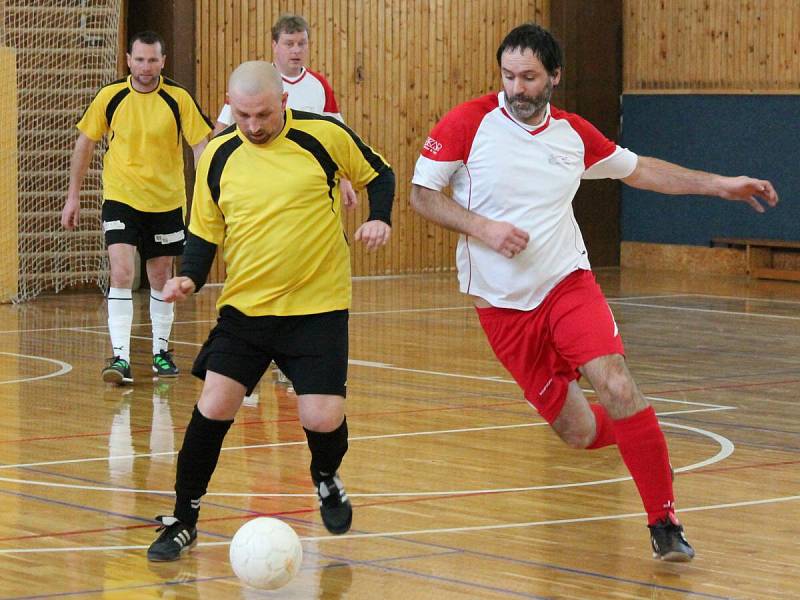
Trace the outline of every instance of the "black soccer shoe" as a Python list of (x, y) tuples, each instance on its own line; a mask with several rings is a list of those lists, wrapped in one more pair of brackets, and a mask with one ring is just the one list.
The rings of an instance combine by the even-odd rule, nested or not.
[(147, 560), (158, 562), (178, 560), (184, 552), (188, 551), (197, 543), (197, 529), (193, 526), (187, 526), (173, 516), (159, 516), (155, 519), (162, 524), (157, 530), (161, 535), (152, 543), (147, 552)]
[(111, 383), (118, 385), (123, 385), (127, 383), (133, 383), (131, 368), (129, 362), (117, 356), (115, 356), (109, 359), (109, 364), (102, 370), (102, 378), (104, 382)]
[(342, 481), (336, 472), (333, 476), (314, 483), (319, 499), (321, 518), (327, 530), (331, 533), (337, 535), (343, 534), (350, 530), (352, 522), (352, 506), (347, 496)]
[(674, 521), (669, 516), (650, 526), (651, 544), (653, 551), (653, 557), (662, 560), (669, 562), (687, 562), (692, 560), (695, 555), (695, 551), (686, 539), (682, 526)]
[(177, 377), (179, 374), (179, 369), (175, 364), (170, 351), (166, 350), (161, 350), (159, 353), (154, 355), (152, 369), (157, 377)]

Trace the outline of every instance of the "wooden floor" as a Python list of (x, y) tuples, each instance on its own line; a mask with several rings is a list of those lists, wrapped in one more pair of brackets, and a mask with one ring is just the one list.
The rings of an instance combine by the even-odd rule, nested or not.
[[(274, 383), (268, 374), (231, 429), (199, 523), (200, 543), (183, 561), (148, 565), (144, 550), (154, 538), (153, 516), (170, 512), (176, 453), (201, 385), (187, 374), (171, 383), (151, 380), (147, 294), (135, 294), (134, 387), (118, 388), (103, 385), (98, 374), (109, 351), (104, 300), (99, 293), (61, 294), (20, 306), (0, 306), (0, 598), (362, 599), (366, 600), (539, 598), (588, 599), (800, 598), (800, 284), (600, 270), (597, 274), (620, 324), (633, 373), (658, 412), (670, 446), (680, 515), (699, 556), (690, 564), (667, 564), (652, 560), (640, 500), (614, 447), (592, 452), (568, 450), (528, 406), (486, 344), (473, 311), (457, 292), (454, 274), (355, 281), (352, 317), (348, 409), (350, 448), (341, 472), (356, 510), (351, 534), (332, 538), (321, 525), (307, 473), (308, 454), (291, 391)], [(228, 567), (228, 544), (235, 530), (250, 517), (267, 514), (287, 520), (303, 539), (305, 557), (299, 576), (278, 593), (244, 588)], [(172, 341), (180, 366), (187, 370), (215, 317), (213, 302), (220, 288), (209, 288), (179, 308)]]

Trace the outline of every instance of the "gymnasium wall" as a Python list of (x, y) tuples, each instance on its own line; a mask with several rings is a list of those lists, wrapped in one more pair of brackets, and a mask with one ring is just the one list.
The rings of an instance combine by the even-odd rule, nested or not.
[(655, 3), (650, 0), (625, 0), (622, 143), (641, 155), (652, 155), (699, 169), (728, 174), (743, 174), (771, 179), (784, 200), (777, 209), (760, 216), (747, 207), (699, 197), (666, 197), (622, 186), (622, 219), (623, 263), (626, 243), (708, 245), (711, 237), (724, 236), (800, 239), (800, 206), (793, 197), (800, 184), (797, 167), (800, 150), (800, 3), (792, 0), (676, 0)]
[[(270, 27), (280, 14), (289, 12), (303, 15), (309, 21), (311, 41), (310, 67), (325, 74), (333, 86), (345, 121), (366, 141), (386, 157), (397, 174), (398, 189), (393, 216), (393, 238), (390, 245), (377, 253), (366, 253), (359, 244), (352, 244), (354, 275), (379, 275), (447, 270), (453, 268), (456, 236), (419, 218), (408, 205), (410, 181), (417, 155), (431, 127), (448, 109), (465, 100), (499, 88), (499, 77), (494, 55), (502, 36), (520, 22), (533, 20), (548, 26), (550, 0), (405, 0), (326, 1), (197, 0), (195, 12), (196, 76), (197, 99), (205, 111), (215, 119), (223, 102), (227, 78), (234, 67), (244, 60), (271, 59)], [(367, 196), (362, 193), (357, 211), (346, 214), (346, 229), (350, 238), (367, 213)], [(212, 276), (221, 279), (220, 266)]]

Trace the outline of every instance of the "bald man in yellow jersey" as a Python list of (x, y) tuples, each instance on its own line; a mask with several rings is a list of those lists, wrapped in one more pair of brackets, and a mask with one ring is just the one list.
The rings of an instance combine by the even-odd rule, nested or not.
[(224, 438), (244, 398), (252, 390), (272, 360), (293, 382), (298, 398), (298, 411), (311, 453), (311, 477), (319, 497), (322, 521), (329, 532), (341, 535), (350, 529), (353, 510), (337, 472), (349, 444), (344, 410), (348, 352), (348, 311), (352, 297), (349, 250), (342, 226), (339, 180), (345, 176), (358, 189), (366, 188), (370, 206), (369, 219), (356, 230), (355, 238), (373, 250), (388, 242), (395, 181), (390, 165), (346, 126), (334, 118), (285, 108), (287, 99), (278, 72), (268, 62), (254, 61), (241, 64), (230, 77), (228, 95), (235, 123), (212, 139), (199, 161), (187, 243), (180, 274), (165, 284), (164, 299), (181, 300), (204, 285), (218, 245), (222, 244), (227, 276), (217, 304), (219, 318), (194, 363), (193, 373), (205, 381), (178, 455), (174, 515), (158, 517), (160, 534), (147, 551), (149, 561), (174, 561), (196, 543), (200, 502), (216, 466)]
[(61, 216), (61, 224), (70, 231), (79, 225), (81, 185), (90, 165), (96, 144), (107, 135), (108, 148), (103, 158), (103, 228), (110, 264), (110, 284), (108, 294), (108, 323), (114, 356), (101, 374), (104, 381), (121, 385), (133, 382), (130, 364), (130, 338), (133, 315), (132, 290), (137, 246), (146, 265), (150, 288), (150, 310), (153, 340), (153, 372), (160, 377), (174, 377), (179, 373), (167, 346), (174, 317), (173, 305), (164, 301), (162, 291), (165, 282), (172, 276), (174, 256), (182, 254), (185, 241), (184, 219), (186, 202), (182, 138), (192, 147), (196, 160), (205, 145), (213, 126), (187, 90), (161, 75), (165, 61), (164, 42), (157, 33), (146, 31), (134, 35), (130, 40), (127, 58), (131, 76), (101, 88), (77, 124), (80, 133), (71, 160), (69, 191)]

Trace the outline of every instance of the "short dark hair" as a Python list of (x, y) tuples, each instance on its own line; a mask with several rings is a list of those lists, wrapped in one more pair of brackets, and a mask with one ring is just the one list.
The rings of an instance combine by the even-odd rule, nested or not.
[(291, 14), (284, 14), (279, 17), (272, 27), (271, 32), (273, 41), (277, 42), (282, 32), (283, 33), (290, 34), (304, 31), (308, 34), (309, 28), (307, 21), (302, 16)]
[(515, 28), (508, 33), (497, 50), (497, 63), (501, 66), (501, 58), (504, 52), (509, 51), (530, 49), (541, 62), (551, 76), (555, 74), (556, 70), (562, 67), (563, 56), (559, 43), (549, 31), (534, 23), (525, 23)]
[(128, 47), (127, 51), (129, 55), (132, 51), (133, 46), (136, 41), (139, 41), (144, 44), (151, 45), (158, 43), (160, 46), (162, 56), (166, 55), (166, 50), (163, 38), (157, 33), (147, 29), (146, 31), (142, 31), (135, 34), (129, 39)]

